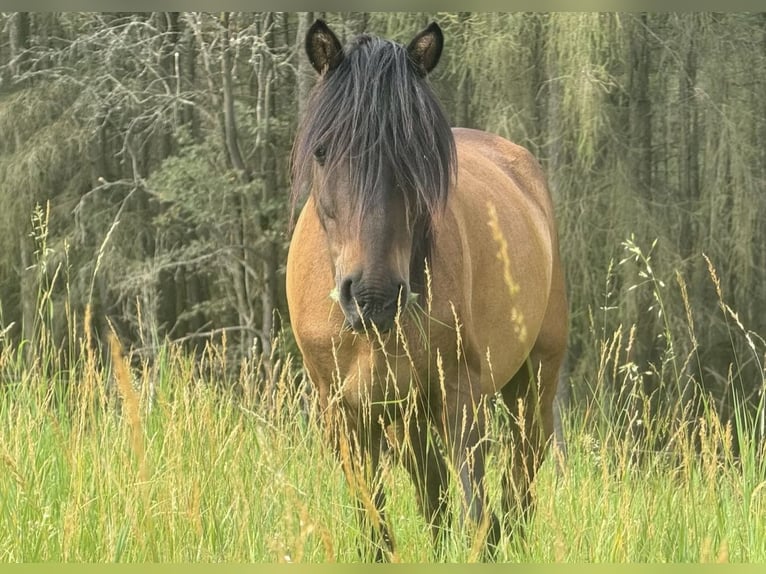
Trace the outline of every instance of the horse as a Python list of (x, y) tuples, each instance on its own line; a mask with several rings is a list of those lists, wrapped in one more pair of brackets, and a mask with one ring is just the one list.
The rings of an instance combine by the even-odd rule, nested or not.
[[(413, 480), (420, 509), (437, 541), (451, 519), (447, 493), (452, 476), (460, 487), (460, 525), (472, 528), (483, 550), (496, 551), (503, 530), (512, 534), (533, 506), (530, 488), (553, 433), (553, 402), (567, 340), (568, 308), (552, 202), (542, 168), (528, 150), (489, 132), (451, 127), (427, 76), (439, 62), (445, 38), (435, 21), (416, 35), (407, 46), (364, 33), (343, 46), (325, 22), (317, 19), (305, 35), (305, 53), (318, 75), (296, 133), (291, 156), (293, 226), (286, 267), (286, 291), (291, 326), (329, 435), (358, 501), (359, 515), (371, 529), (376, 560), (395, 557), (394, 535), (386, 516), (381, 471), (386, 453), (397, 456)], [(490, 509), (485, 482), (491, 412), (486, 405), (503, 400), (509, 413), (499, 439), (514, 455), (502, 471), (502, 517)]]

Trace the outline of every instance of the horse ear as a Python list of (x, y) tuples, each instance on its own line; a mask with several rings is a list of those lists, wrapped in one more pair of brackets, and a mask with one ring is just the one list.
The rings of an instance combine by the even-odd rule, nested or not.
[(305, 43), (305, 47), (308, 58), (312, 65), (319, 74), (323, 74), (334, 68), (340, 63), (343, 54), (341, 45), (338, 39), (323, 20), (317, 19), (307, 32)]
[(443, 35), (439, 26), (436, 22), (432, 22), (429, 26), (419, 33), (415, 37), (410, 43), (407, 49), (410, 56), (425, 75), (431, 72), (437, 64), (440, 58), (443, 46)]

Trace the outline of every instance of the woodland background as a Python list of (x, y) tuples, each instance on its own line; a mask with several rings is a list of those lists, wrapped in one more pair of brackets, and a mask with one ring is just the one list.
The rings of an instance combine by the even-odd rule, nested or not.
[[(432, 79), (454, 125), (488, 129), (528, 147), (544, 165), (554, 195), (571, 307), (570, 349), (560, 394), (571, 406), (586, 408), (593, 393), (609, 393), (611, 408), (656, 413), (680, 404), (685, 417), (710, 406), (728, 419), (736, 403), (756, 412), (763, 395), (766, 301), (766, 14), (760, 13), (169, 13), (1, 13), (0, 23), (0, 343), (19, 345), (31, 365), (40, 358), (34, 351), (42, 332), (60, 351), (60, 370), (71, 360), (74, 336), (87, 323), (93, 345), (101, 349), (112, 326), (137, 356), (151, 362), (169, 341), (201, 354), (206, 344), (225, 344), (234, 370), (240, 359), (260, 354), (269, 368), (294, 349), (284, 295), (284, 265), (289, 237), (289, 156), (297, 122), (314, 77), (302, 49), (304, 33), (315, 17), (324, 17), (342, 40), (366, 30), (405, 43), (432, 19), (445, 31), (445, 51)], [(610, 359), (610, 342), (625, 351), (618, 361)], [(597, 377), (610, 382), (606, 389), (593, 389)]]

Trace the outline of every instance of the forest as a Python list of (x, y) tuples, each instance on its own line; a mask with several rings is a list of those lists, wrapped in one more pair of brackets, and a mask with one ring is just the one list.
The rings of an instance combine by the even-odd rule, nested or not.
[[(741, 408), (760, 419), (762, 440), (766, 342), (766, 13), (178, 13), (0, 13), (0, 346), (19, 348), (28, 367), (66, 371), (85, 328), (91, 347), (108, 358), (107, 335), (113, 330), (138, 361), (153, 361), (170, 344), (202, 358), (206, 346), (224, 346), (233, 370), (242, 360), (259, 356), (267, 374), (296, 352), (284, 296), (284, 265), (290, 237), (290, 153), (297, 125), (315, 77), (302, 49), (305, 32), (317, 17), (324, 18), (343, 40), (366, 31), (405, 43), (432, 20), (438, 22), (446, 36), (443, 58), (430, 78), (454, 126), (484, 128), (525, 146), (541, 161), (554, 196), (571, 313), (569, 350), (559, 395), (568, 408), (587, 410), (593, 399), (633, 430), (643, 417), (664, 413), (693, 420), (706, 408), (730, 421)], [(41, 364), (40, 346), (56, 348), (55, 364)]]

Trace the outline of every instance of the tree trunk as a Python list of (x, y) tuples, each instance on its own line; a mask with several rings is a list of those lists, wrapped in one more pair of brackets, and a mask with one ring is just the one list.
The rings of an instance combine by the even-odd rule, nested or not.
[[(650, 87), (650, 44), (649, 22), (646, 12), (628, 16), (627, 90), (627, 123), (624, 127), (628, 152), (626, 164), (631, 192), (644, 199), (645, 209), (651, 212), (653, 195), (652, 186), (652, 145)], [(635, 318), (636, 334), (636, 343), (633, 349), (632, 358), (638, 365), (658, 364), (661, 360), (656, 333), (656, 323), (642, 311), (648, 309), (653, 303), (653, 295), (646, 290), (634, 290), (631, 296), (632, 305), (628, 306)], [(630, 413), (642, 412), (642, 397), (651, 394), (661, 382), (655, 381), (650, 375), (640, 379), (632, 378), (632, 388), (621, 388), (618, 392), (625, 402), (619, 406)], [(633, 433), (638, 433), (644, 429), (634, 424), (629, 430)], [(635, 272), (630, 266), (626, 268), (631, 274)], [(643, 387), (639, 389), (639, 382), (643, 382)]]
[(25, 63), (27, 58), (26, 51), (29, 47), (30, 25), (29, 13), (25, 12), (18, 12), (13, 15), (10, 22), (9, 37), (10, 57), (11, 55), (10, 69), (13, 76), (20, 76), (25, 70)]
[(545, 66), (545, 56), (546, 50), (545, 41), (544, 14), (535, 14), (531, 16), (530, 64), (529, 100), (531, 113), (529, 146), (531, 151), (536, 157), (540, 157), (545, 131), (544, 123), (546, 115), (546, 106), (547, 80)]
[(261, 288), (261, 346), (264, 364), (268, 371), (267, 376), (272, 376), (270, 358), (272, 351), (272, 339), (278, 328), (274, 321), (277, 299), (278, 265), (275, 226), (272, 207), (277, 200), (278, 191), (277, 174), (277, 165), (272, 130), (272, 123), (276, 114), (274, 96), (274, 91), (280, 87), (273, 60), (276, 41), (273, 27), (274, 22), (272, 13), (265, 13), (263, 17), (263, 51), (256, 70), (258, 81), (258, 95), (257, 102), (259, 133), (256, 142), (256, 148), (259, 159), (259, 170), (262, 183), (258, 223), (263, 247), (261, 268), (263, 284)]
[[(474, 127), (472, 113), (472, 105), (474, 86), (473, 75), (469, 66), (461, 66), (463, 73), (459, 79), (457, 98), (457, 113), (455, 119), (455, 125), (462, 127)], [(458, 18), (464, 34), (470, 18), (470, 12), (460, 12)]]
[[(562, 195), (564, 188), (560, 178), (564, 168), (564, 152), (562, 148), (560, 129), (561, 101), (562, 97), (560, 84), (557, 80), (558, 76), (558, 66), (555, 55), (550, 54), (547, 61), (546, 72), (548, 78), (555, 78), (549, 83), (548, 92), (547, 123), (547, 138), (549, 153), (547, 164), (547, 174), (550, 191), (554, 198), (561, 202), (565, 199)], [(566, 460), (567, 446), (563, 426), (562, 413), (569, 409), (571, 398), (571, 382), (568, 377), (569, 365), (569, 357), (578, 357), (581, 353), (572, 349), (571, 344), (561, 370), (554, 405), (554, 443), (557, 449), (561, 454), (561, 459), (557, 458), (557, 470), (562, 471), (560, 462)]]
[(311, 67), (304, 49), (305, 36), (314, 19), (314, 12), (299, 12), (296, 36), (296, 43), (298, 47), (296, 51), (297, 62), (295, 61), (297, 93), (298, 115), (299, 120), (303, 119), (309, 94), (314, 81), (313, 69)]
[(680, 122), (679, 131), (680, 139), (679, 144), (679, 192), (689, 217), (683, 218), (680, 239), (681, 254), (685, 258), (691, 257), (694, 246), (694, 239), (698, 236), (692, 222), (699, 195), (698, 154), (699, 149), (697, 112), (695, 96), (697, 67), (696, 41), (695, 43), (697, 14), (686, 14), (684, 24), (684, 50), (679, 75), (679, 100), (680, 104), (679, 117)]
[[(193, 88), (193, 93), (189, 96), (192, 101), (196, 99), (197, 89), (196, 83), (197, 77), (197, 47), (193, 28), (189, 25), (188, 20), (184, 18), (182, 27), (182, 36), (179, 42), (179, 65), (180, 71), (179, 86), (181, 90)], [(199, 116), (195, 111), (194, 103), (182, 105), (181, 112), (182, 116), (181, 120), (183, 124), (189, 127), (192, 139), (197, 143), (203, 139), (201, 134)]]
[(234, 104), (232, 73), (232, 59), (230, 43), (230, 16), (228, 12), (224, 12), (222, 16), (223, 31), (222, 36), (222, 83), (225, 141), (226, 147), (230, 160), (242, 183), (249, 183), (252, 178), (242, 157), (238, 137)]
[(629, 104), (629, 167), (632, 178), (638, 192), (647, 199), (649, 209), (653, 200), (652, 183), (652, 135), (650, 89), (650, 68), (649, 23), (647, 13), (633, 16), (632, 24), (629, 29), (628, 80)]
[[(160, 33), (159, 66), (167, 93), (177, 95), (180, 91), (181, 76), (180, 47), (182, 37), (180, 16), (178, 12), (163, 12), (154, 14), (156, 26)], [(171, 269), (156, 269), (157, 279), (153, 285), (158, 291), (154, 299), (157, 323), (153, 330), (153, 335), (163, 337), (178, 324), (179, 308), (183, 309), (190, 303), (182, 299), (185, 294), (183, 287), (183, 274)], [(154, 162), (161, 162), (178, 152), (174, 132), (178, 131), (183, 121), (183, 109), (176, 100), (173, 105), (174, 111), (173, 125), (163, 125), (161, 131), (155, 137), (156, 141)], [(150, 204), (148, 217), (154, 217), (156, 213), (156, 204)], [(156, 246), (152, 253), (155, 258), (159, 255)]]
[[(252, 350), (253, 333), (255, 329), (254, 314), (251, 294), (248, 289), (246, 262), (247, 256), (245, 245), (246, 229), (247, 225), (245, 220), (247, 214), (245, 193), (238, 193), (234, 200), (237, 224), (233, 228), (234, 257), (231, 265), (237, 302), (237, 307), (241, 326), (245, 329), (240, 343), (242, 356), (248, 356)], [(240, 184), (246, 184), (252, 182), (252, 176), (244, 161), (240, 150), (234, 103), (232, 72), (233, 67), (230, 40), (230, 13), (224, 12), (221, 17), (222, 33), (221, 39), (222, 43), (222, 86), (225, 146), (232, 166), (237, 174)]]
[(20, 272), (20, 295), (22, 311), (22, 340), (26, 341), (25, 352), (25, 358), (29, 367), (33, 365), (38, 350), (37, 331), (37, 295), (38, 289), (37, 270), (33, 263), (33, 246), (31, 240), (25, 235), (19, 241), (21, 267)]
[[(24, 225), (26, 232), (19, 239), (20, 283), (20, 293), (22, 317), (22, 340), (27, 341), (25, 357), (30, 367), (35, 359), (37, 348), (37, 300), (38, 288), (37, 271), (33, 259), (34, 246), (29, 237), (29, 225)], [(22, 74), (25, 70), (26, 51), (29, 46), (30, 25), (28, 12), (18, 12), (11, 17), (9, 35), (9, 43), (11, 60), (10, 67), (12, 76), (16, 77)], [(16, 149), (20, 149), (24, 142), (16, 141)], [(16, 133), (17, 141), (20, 136)]]

